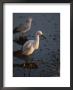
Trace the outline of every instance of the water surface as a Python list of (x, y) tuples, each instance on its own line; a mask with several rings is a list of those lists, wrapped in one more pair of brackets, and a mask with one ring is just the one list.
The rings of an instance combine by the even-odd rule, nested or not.
[[(13, 27), (14, 29), (20, 25), (21, 24), (25, 22), (28, 17), (32, 17), (32, 26), (30, 31), (26, 33), (26, 35), (28, 39), (28, 40), (33, 39), (35, 39), (35, 35), (36, 31), (40, 30), (44, 33), (47, 38), (47, 40), (46, 40), (42, 38), (40, 38), (40, 48), (36, 51), (29, 57), (19, 57), (13, 56), (13, 76), (16, 77), (55, 77), (60, 76), (60, 14), (58, 13), (14, 13), (13, 16)], [(15, 42), (13, 42), (13, 50), (14, 52), (20, 50), (22, 50), (22, 45), (19, 44)], [(19, 37), (19, 34), (13, 34), (13, 38), (14, 40)], [(31, 66), (28, 64), (29, 62), (31, 65)]]

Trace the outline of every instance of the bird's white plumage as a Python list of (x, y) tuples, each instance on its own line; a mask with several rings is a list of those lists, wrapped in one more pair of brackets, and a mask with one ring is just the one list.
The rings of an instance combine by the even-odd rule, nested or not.
[(34, 50), (34, 45), (33, 47), (34, 41), (35, 40), (30, 40), (26, 42), (23, 46), (23, 53), (24, 55), (28, 55), (32, 54)]
[(41, 31), (37, 31), (39, 32), (36, 32), (36, 36), (35, 40), (30, 40), (26, 42), (23, 46), (23, 50), (22, 51), (24, 55), (28, 55), (32, 54), (35, 50), (39, 48), (39, 36), (43, 34)]

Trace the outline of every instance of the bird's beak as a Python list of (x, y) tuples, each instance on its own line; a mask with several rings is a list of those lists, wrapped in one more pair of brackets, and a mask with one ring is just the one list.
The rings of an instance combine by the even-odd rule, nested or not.
[(43, 33), (42, 36), (44, 39), (47, 39), (45, 35)]

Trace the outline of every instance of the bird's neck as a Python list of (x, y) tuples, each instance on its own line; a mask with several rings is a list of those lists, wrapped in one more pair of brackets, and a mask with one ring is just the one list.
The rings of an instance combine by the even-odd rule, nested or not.
[(37, 36), (36, 34), (36, 41), (38, 41), (38, 43), (40, 39), (38, 34)]
[(35, 42), (35, 48), (38, 49), (39, 47), (39, 39), (40, 41), (39, 35), (36, 35)]

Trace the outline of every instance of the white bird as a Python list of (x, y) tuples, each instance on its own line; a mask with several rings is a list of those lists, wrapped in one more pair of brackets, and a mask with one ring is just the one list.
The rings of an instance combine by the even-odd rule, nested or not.
[(19, 27), (18, 27), (13, 30), (13, 33), (15, 33), (19, 32), (23, 34), (31, 29), (32, 22), (32, 18), (30, 16), (23, 25), (22, 23)]
[(43, 35), (42, 31), (37, 31), (35, 37), (36, 37), (35, 40), (30, 40), (26, 41), (24, 45), (23, 46), (22, 54), (25, 55), (29, 56), (30, 55), (36, 50), (39, 48), (39, 44), (40, 36), (42, 35), (43, 37)]

